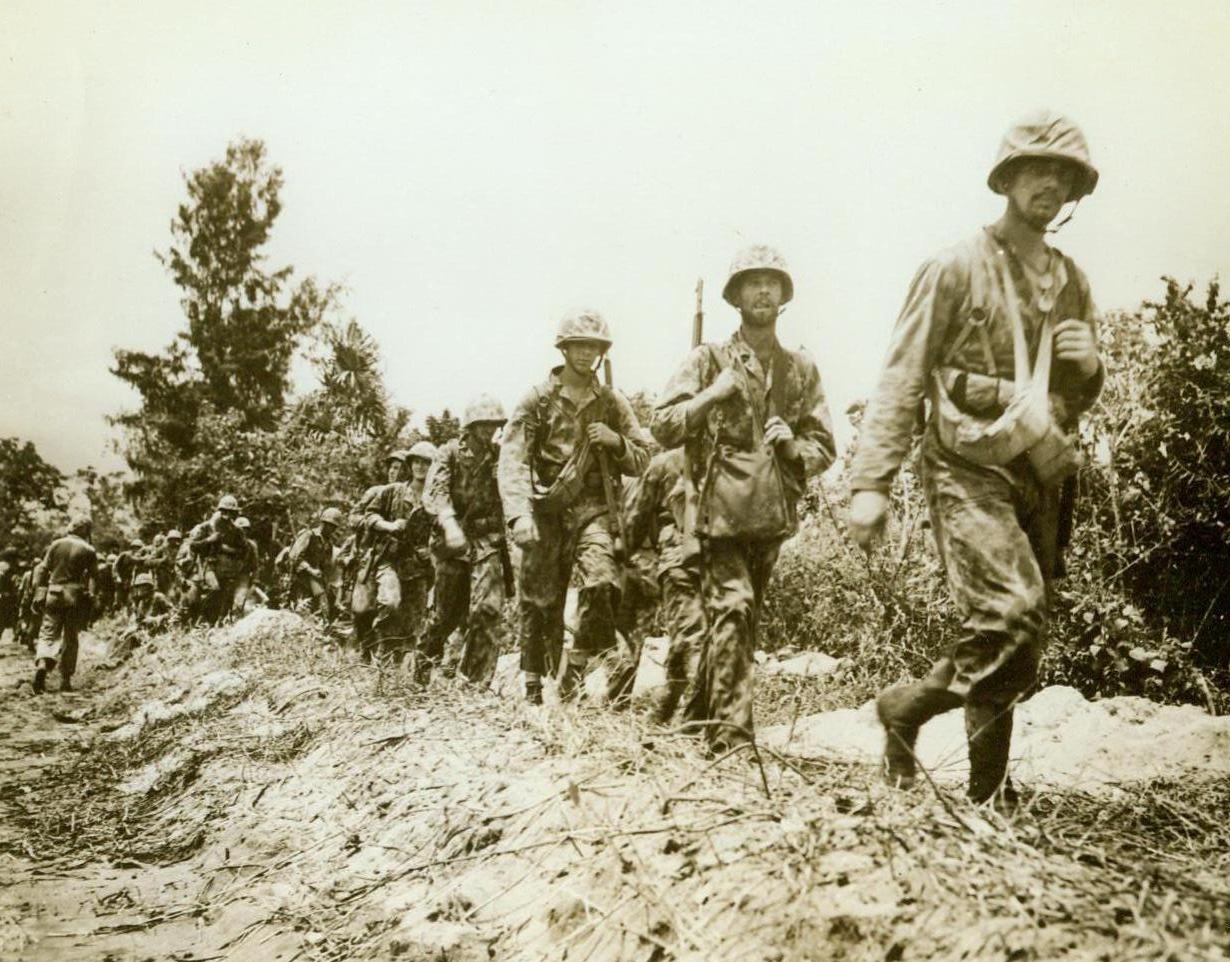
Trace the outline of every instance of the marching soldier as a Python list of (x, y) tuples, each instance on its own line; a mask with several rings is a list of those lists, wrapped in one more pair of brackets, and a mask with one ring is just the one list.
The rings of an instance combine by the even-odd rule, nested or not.
[(216, 625), (237, 610), (242, 611), (249, 585), (250, 555), (250, 542), (236, 523), (239, 516), (239, 505), (234, 496), (228, 494), (221, 497), (214, 515), (193, 530), (190, 547), (200, 563), (201, 575), (201, 608), (205, 621)]
[(138, 558), (145, 547), (140, 538), (133, 538), (127, 548), (116, 556), (112, 566), (114, 585), (115, 608), (122, 611), (127, 609), (130, 587), (138, 565)]
[(43, 619), (36, 648), (33, 692), (37, 695), (44, 693), (46, 674), (58, 665), (61, 679), (61, 691), (71, 691), (71, 680), (77, 665), (79, 633), (90, 617), (91, 595), (97, 564), (96, 552), (89, 542), (91, 523), (87, 518), (72, 521), (66, 535), (52, 542), (43, 560), (38, 586), (46, 589)]
[(330, 507), (321, 512), (317, 526), (303, 529), (296, 537), (289, 550), (285, 564), (290, 576), (289, 605), (303, 598), (327, 621), (332, 621), (335, 606), (333, 593), (334, 577), (334, 543), (342, 522), (341, 512), (336, 507)]
[(817, 367), (806, 353), (787, 351), (776, 338), (776, 323), (781, 309), (793, 298), (793, 282), (782, 256), (769, 246), (753, 246), (734, 257), (722, 297), (741, 314), (741, 326), (724, 345), (698, 345), (670, 379), (655, 410), (652, 427), (655, 438), (667, 449), (687, 444), (690, 469), (700, 485), (698, 532), (703, 537), (702, 586), (709, 633), (701, 659), (698, 713), (709, 721), (706, 730), (712, 750), (720, 753), (752, 738), (753, 654), (758, 610), (781, 544), (797, 528), (796, 503), (808, 477), (826, 469), (836, 457), (830, 419)]
[(12, 629), (15, 639), (17, 632), (19, 601), (19, 584), (22, 574), (18, 549), (7, 545), (0, 554), (0, 639), (6, 629)]
[[(437, 451), (429, 441), (419, 441), (406, 452), (396, 452), (389, 460), (407, 464), (410, 472), (409, 480), (399, 480), (369, 490), (355, 510), (361, 540), (359, 547), (364, 556), (355, 590), (356, 623), (360, 614), (359, 598), (361, 591), (366, 602), (374, 601), (374, 611), (369, 634), (361, 643), (361, 654), (369, 661), (373, 655), (373, 639), (381, 654), (388, 654), (397, 662), (412, 651), (425, 616), (433, 571), (429, 551), (432, 521), (422, 504), (422, 491), (427, 472)], [(395, 476), (395, 470), (390, 466), (390, 476)]]
[(889, 486), (909, 446), (921, 400), (929, 402), (921, 453), (923, 487), (951, 595), (964, 621), (961, 635), (924, 679), (884, 691), (877, 704), (886, 733), (885, 773), (893, 784), (908, 785), (916, 775), (913, 748), (920, 726), (939, 712), (964, 705), (970, 764), (969, 796), (978, 803), (993, 798), (1010, 807), (1016, 797), (1006, 777), (1014, 704), (1035, 680), (1045, 637), (1051, 581), (1059, 572), (1064, 514), (1070, 511), (1077, 454), (1069, 436), (1100, 391), (1103, 373), (1096, 346), (1095, 313), (1087, 279), (1072, 260), (1046, 243), (1046, 231), (1063, 206), (1092, 192), (1098, 179), (1082, 132), (1071, 120), (1041, 111), (1010, 127), (987, 181), (991, 190), (1006, 197), (1005, 211), (996, 223), (926, 262), (917, 273), (895, 327), (885, 366), (866, 414), (852, 469), (851, 533), (867, 549), (886, 522)]
[(526, 697), (532, 703), (541, 703), (541, 675), (554, 669), (561, 656), (565, 597), (575, 565), (579, 580), (578, 629), (559, 683), (561, 698), (574, 696), (589, 658), (610, 648), (615, 642), (614, 611), (619, 580), (615, 556), (615, 519), (610, 516), (606, 487), (618, 484), (621, 475), (639, 475), (647, 461), (644, 437), (632, 407), (622, 395), (601, 385), (594, 371), (612, 345), (610, 329), (599, 312), (586, 310), (570, 313), (561, 320), (554, 340), (565, 361), (519, 402), (504, 432), (498, 467), (499, 486), (506, 522), (522, 553), (519, 570), (521, 667), (525, 675)]
[(421, 642), (418, 678), (425, 683), (444, 653), (444, 644), (453, 630), (466, 623), (459, 671), (466, 679), (486, 687), (494, 676), (499, 650), (499, 629), (506, 592), (507, 547), (497, 479), (498, 447), (494, 436), (507, 419), (502, 404), (486, 393), (471, 401), (464, 411), (461, 437), (450, 441), (441, 448), (427, 476), (423, 497), (424, 507), (433, 514), (438, 525), (433, 547), (436, 561), (433, 614)]

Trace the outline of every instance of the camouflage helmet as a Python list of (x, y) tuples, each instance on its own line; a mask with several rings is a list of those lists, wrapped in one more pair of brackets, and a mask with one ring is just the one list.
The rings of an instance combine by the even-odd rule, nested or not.
[(217, 511), (229, 511), (237, 513), (240, 509), (237, 499), (233, 495), (227, 494), (221, 497), (217, 505)]
[(436, 446), (429, 441), (423, 440), (413, 444), (406, 454), (406, 458), (416, 458), (428, 461), (434, 460), (437, 452)]
[(182, 541), (184, 535), (177, 529), (174, 528), (166, 533), (165, 540), (168, 541)]
[(553, 346), (558, 348), (571, 341), (583, 340), (596, 341), (609, 348), (613, 342), (610, 329), (605, 319), (598, 311), (590, 309), (579, 309), (568, 312), (559, 322)]
[(483, 422), (497, 422), (502, 423), (507, 420), (502, 403), (492, 395), (484, 393), (471, 400), (466, 407), (462, 421), (462, 427), (467, 427), (473, 424)]
[(135, 577), (132, 583), (133, 588), (143, 586), (153, 587), (154, 581), (152, 574), (148, 572), (142, 572)]
[(728, 278), (722, 292), (723, 299), (733, 306), (738, 307), (737, 288), (742, 275), (751, 271), (771, 271), (780, 276), (782, 283), (782, 304), (788, 303), (793, 297), (793, 282), (785, 260), (775, 248), (767, 245), (753, 245), (736, 254), (729, 267)]
[(340, 510), (335, 507), (329, 507), (322, 512), (320, 518), (320, 523), (340, 527), (343, 522), (342, 514)]
[(129, 540), (128, 548), (134, 550), (142, 550), (145, 546), (143, 542), (140, 538), (133, 538)]
[(235, 527), (244, 530), (250, 528), (251, 524), (250, 520), (247, 517), (241, 516), (235, 519)]
[(70, 521), (67, 529), (70, 534), (88, 534), (92, 527), (92, 521), (90, 517), (82, 515), (75, 518)]
[(390, 452), (386, 457), (386, 461), (395, 461), (399, 463), (404, 463), (410, 455), (410, 451), (405, 449), (398, 449)]
[(1022, 158), (1052, 158), (1066, 161), (1076, 168), (1077, 174), (1067, 201), (1073, 201), (1093, 192), (1100, 176), (1091, 163), (1087, 142), (1080, 128), (1069, 118), (1049, 110), (1043, 109), (1031, 112), (1011, 126), (1004, 136), (994, 165), (987, 178), (988, 185), (993, 192), (1003, 195), (1002, 175), (1013, 162)]

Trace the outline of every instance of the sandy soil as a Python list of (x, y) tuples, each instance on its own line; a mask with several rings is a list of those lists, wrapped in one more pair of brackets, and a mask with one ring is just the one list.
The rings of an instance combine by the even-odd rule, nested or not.
[(873, 765), (790, 741), (833, 726), (806, 718), (766, 739), (761, 753), (711, 760), (689, 736), (653, 728), (642, 717), (588, 708), (530, 708), (514, 699), (440, 683), (417, 691), (403, 675), (360, 666), (290, 614), (259, 611), (225, 632), (165, 637), (112, 670), (101, 669), (101, 642), (87, 642), (78, 694), (31, 699), (23, 685), (29, 662), (11, 645), (0, 656), (0, 709), (8, 723), (0, 734), (0, 956), (22, 960), (251, 959), (569, 960), (770, 959), (1225, 959), (1228, 842), (1216, 808), (1230, 799), (1226, 778), (1170, 787), (1154, 778), (1116, 800), (1069, 792), (1038, 795), (1024, 816), (1008, 821), (945, 792), (892, 793), (879, 785)]

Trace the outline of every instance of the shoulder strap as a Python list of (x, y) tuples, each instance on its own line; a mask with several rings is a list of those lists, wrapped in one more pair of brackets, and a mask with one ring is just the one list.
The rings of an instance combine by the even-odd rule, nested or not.
[(941, 366), (949, 366), (964, 346), (969, 337), (977, 333), (980, 339), (988, 374), (995, 375), (996, 366), (988, 329), (994, 310), (994, 305), (989, 294), (988, 273), (990, 268), (984, 248), (986, 242), (985, 235), (980, 237), (970, 260), (967, 287), (969, 309), (960, 319), (961, 327), (942, 359)]
[(789, 367), (789, 360), (788, 351), (778, 343), (773, 356), (770, 391), (770, 416), (776, 415), (784, 417), (786, 406), (786, 380)]

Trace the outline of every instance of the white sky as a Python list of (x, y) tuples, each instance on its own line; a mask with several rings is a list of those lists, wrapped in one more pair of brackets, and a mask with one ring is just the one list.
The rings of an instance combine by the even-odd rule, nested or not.
[(718, 298), (729, 257), (748, 242), (775, 243), (791, 263), (797, 295), (779, 330), (787, 346), (805, 344), (817, 359), (839, 424), (848, 401), (869, 391), (906, 285), (921, 258), (997, 217), (1001, 203), (983, 184), (1004, 127), (1027, 109), (1050, 105), (1082, 123), (1103, 179), (1056, 241), (1086, 269), (1101, 307), (1131, 307), (1160, 293), (1163, 272), (1202, 283), (1230, 265), (1230, 102), (1225, 64), (1230, 42), (1230, 4), (1223, 2), (845, 2), (555, 2), (116, 3), (0, 0), (0, 434), (29, 438), (57, 466), (116, 465), (103, 415), (135, 404), (135, 397), (107, 371), (113, 347), (160, 350), (182, 324), (176, 289), (150, 252), (169, 243), (169, 222), (184, 193), (181, 174), (218, 158), (238, 134), (262, 138), (287, 179), (270, 261), (349, 286), (348, 310), (380, 340), (395, 399), (422, 414), (490, 389), (510, 404), (556, 360), (550, 344), (556, 319), (571, 305), (594, 305), (613, 323), (616, 383), (658, 391), (687, 346), (695, 278), (706, 278), (707, 337), (725, 338), (737, 318)]

